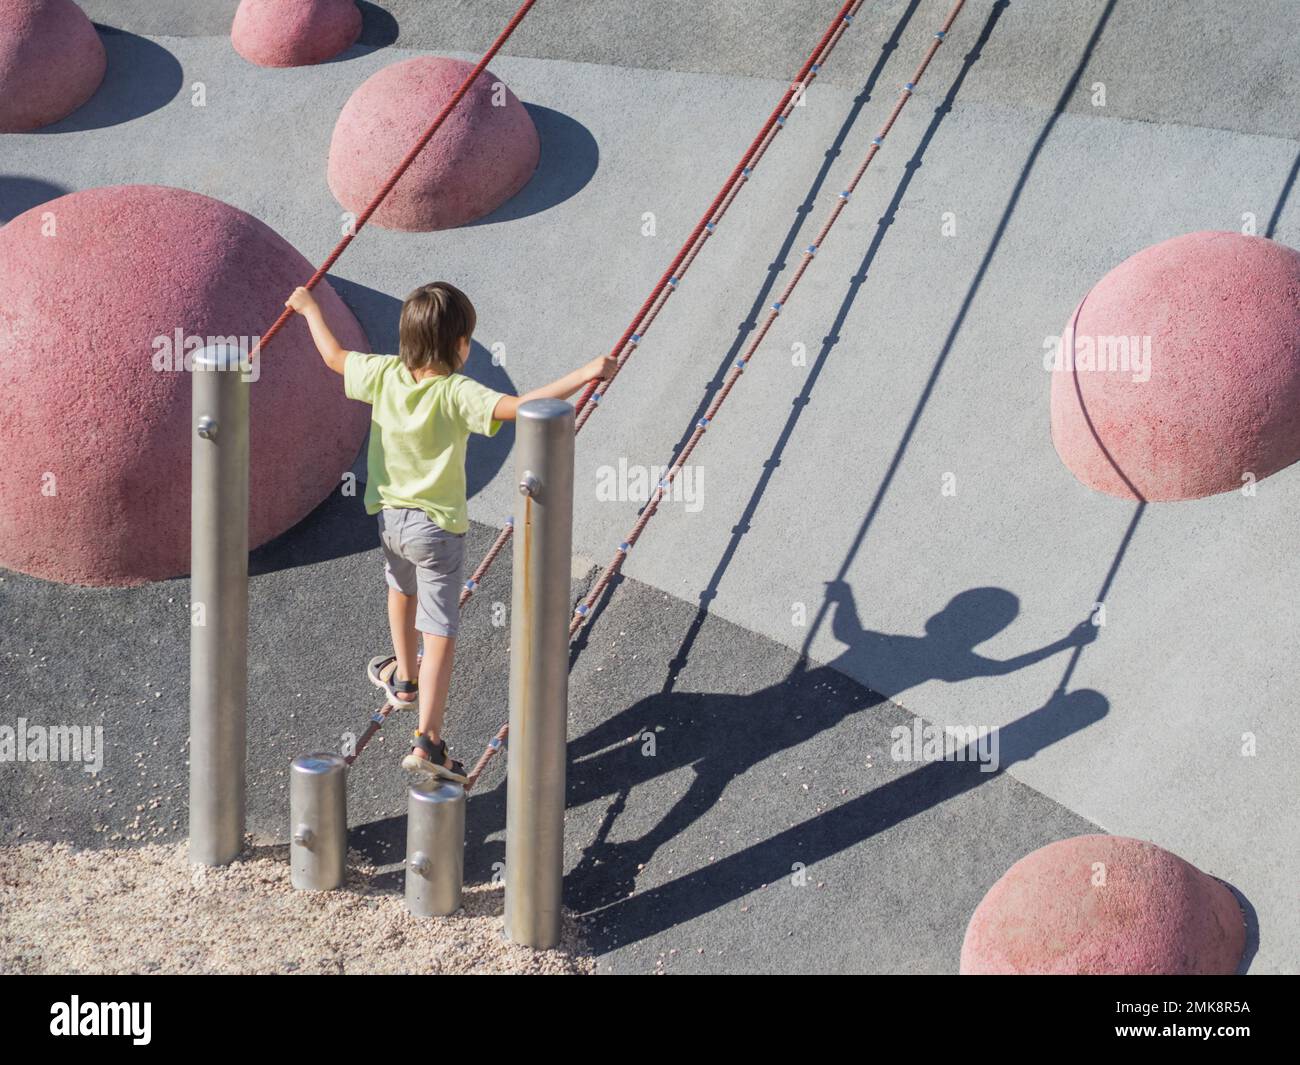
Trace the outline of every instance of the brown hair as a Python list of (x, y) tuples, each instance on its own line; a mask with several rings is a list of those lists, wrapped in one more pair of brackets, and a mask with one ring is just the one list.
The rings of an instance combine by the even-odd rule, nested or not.
[(439, 369), (451, 374), (460, 370), (459, 349), (461, 339), (472, 337), (476, 324), (476, 311), (471, 301), (461, 290), (446, 282), (439, 281), (421, 286), (408, 295), (402, 306), (399, 328), (399, 355), (408, 370)]

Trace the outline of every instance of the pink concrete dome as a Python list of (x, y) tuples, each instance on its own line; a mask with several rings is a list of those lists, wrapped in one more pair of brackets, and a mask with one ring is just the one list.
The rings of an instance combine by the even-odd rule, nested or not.
[[(0, 228), (0, 505), (0, 565), (48, 580), (89, 585), (128, 585), (185, 574), (189, 569), (191, 381), (184, 369), (174, 370), (175, 337), (257, 337), (275, 320), (291, 290), (310, 276), (313, 268), (292, 246), (259, 220), (217, 200), (179, 189), (154, 186), (115, 186), (78, 192), (38, 205)], [(301, 319), (294, 318), (268, 346), (251, 389), (250, 545), (261, 544), (290, 528), (341, 485), (367, 430), (369, 408), (344, 398), (341, 379), (324, 366)], [(322, 283), (316, 294), (342, 345), (367, 350), (366, 334), (337, 295)]]
[(1034, 851), (1013, 865), (990, 889), (970, 919), (961, 953), (960, 972), (979, 975), (1160, 974), (1187, 975), (1236, 973), (1246, 947), (1243, 914), (1234, 896), (1223, 884), (1174, 855), (1148, 842), (1111, 835), (1085, 835), (1055, 842)]
[(91, 21), (72, 0), (5, 0), (0, 5), (0, 133), (31, 131), (65, 118), (92, 97), (104, 78), (107, 63), (105, 49)]
[(1073, 344), (1067, 338), (1060, 347), (1077, 362), (1073, 373), (1064, 360), (1054, 367), (1051, 394), (1051, 437), (1064, 464), (1087, 486), (1115, 496), (1156, 501), (1192, 499), (1227, 491), (1270, 475), (1300, 459), (1300, 253), (1270, 240), (1227, 232), (1198, 232), (1169, 240), (1139, 252), (1113, 269), (1088, 293), (1073, 317)]
[(233, 47), (246, 59), (263, 67), (291, 67), (317, 64), (336, 56), (357, 41), (362, 29), (362, 15), (354, 0), (242, 0), (234, 18), (231, 35)]
[[(520, 191), (533, 175), (540, 157), (539, 137), (528, 111), (492, 72), (485, 69), (372, 218), (383, 227), (405, 231), (431, 231), (463, 225), (491, 212)], [(329, 152), (328, 183), (336, 199), (348, 210), (359, 214), (473, 68), (472, 64), (442, 57), (420, 57), (388, 66), (367, 79), (348, 100), (336, 124)]]

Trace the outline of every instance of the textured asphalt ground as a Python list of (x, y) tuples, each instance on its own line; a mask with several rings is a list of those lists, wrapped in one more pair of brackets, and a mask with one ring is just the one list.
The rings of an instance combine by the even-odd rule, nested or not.
[[(912, 723), (912, 716), (830, 667), (798, 663), (792, 652), (633, 581), (626, 581), (598, 618), (572, 672), (565, 902), (583, 915), (603, 972), (954, 972), (968, 915), (1002, 869), (1036, 846), (1096, 828), (1001, 772), (983, 772), (975, 762), (900, 763), (890, 759), (891, 728)], [(106, 760), (97, 779), (71, 764), (28, 764), (0, 773), (1, 844), (36, 838), (108, 847), (184, 838), (186, 824), (188, 647), (186, 578), (111, 592), (67, 589), (8, 574), (0, 582), (1, 721), (103, 724)], [(261, 841), (287, 837), (287, 766), (296, 754), (339, 747), (362, 729), (376, 700), (362, 666), (385, 642), (381, 556), (357, 500), (337, 498), (253, 558), (249, 735), (249, 829)], [(491, 622), (509, 587), (509, 553), (466, 612), (447, 735), (459, 757), (473, 757), (505, 718), (508, 628)], [(352, 845), (392, 869), (398, 887), (405, 842), (404, 720), (389, 722), (352, 768), (348, 795)], [(489, 880), (504, 861), (504, 766), (498, 759), (469, 801), (466, 880)], [(1088, 723), (1095, 706), (1045, 707), (1004, 732), (999, 753), (1002, 770)], [(485, 550), (492, 531), (475, 526), (472, 547)]]
[[(1035, 842), (1096, 826), (1158, 842), (1239, 887), (1260, 915), (1259, 972), (1300, 969), (1294, 774), (1300, 628), (1289, 623), (1300, 470), (1266, 480), (1258, 494), (1136, 509), (1086, 491), (1060, 466), (1048, 438), (1043, 346), (1091, 283), (1131, 252), (1182, 231), (1243, 226), (1300, 245), (1300, 218), (1291, 192), (1300, 162), (1293, 4), (1090, 0), (1080, 3), (969, 3), (876, 164), (695, 459), (704, 478), (700, 508), (668, 507), (631, 557), (622, 602), (641, 602), (647, 652), (661, 658), (631, 689), (608, 689), (606, 672), (575, 707), (574, 736), (662, 690), (665, 669), (701, 601), (711, 613), (692, 651), (692, 672), (714, 638), (723, 649), (695, 690), (748, 697), (776, 683), (772, 666), (748, 689), (738, 674), (803, 652), (891, 699), (759, 763), (760, 739), (733, 765), (812, 764), (811, 744), (850, 749), (848, 727), (906, 709), (938, 723), (996, 725), (1035, 737), (1001, 775), (823, 858), (863, 870), (921, 860), (897, 832), (928, 832), (942, 855), (947, 810), (998, 794), (1007, 816), (963, 826), (987, 848), (953, 901), (946, 878), (912, 879), (911, 895), (862, 895), (863, 937), (788, 956), (792, 969), (858, 949), (863, 967), (944, 969), (956, 953), (898, 933), (904, 904), (923, 909), (942, 880), (950, 944), (986, 885)], [(334, 279), (379, 348), (391, 348), (398, 299), (430, 273), (461, 282), (480, 305), (480, 341), (508, 354), (490, 383), (526, 388), (611, 345), (750, 139), (837, 5), (748, 4), (583, 4), (543, 0), (494, 68), (531, 108), (543, 138), (542, 172), (522, 195), (480, 226), (420, 236), (369, 231), (349, 249)], [(305, 71), (262, 71), (242, 63), (225, 38), (233, 3), (86, 2), (110, 49), (110, 79), (96, 101), (50, 133), (7, 137), (0, 169), (0, 220), (69, 189), (131, 181), (183, 185), (254, 212), (316, 261), (334, 244), (339, 211), (324, 184), (324, 156), (335, 114), (361, 79), (414, 49), (476, 53), (514, 4), (394, 4), (367, 11), (366, 39), (345, 59)], [(636, 501), (601, 502), (594, 489), (602, 464), (664, 464), (857, 161), (948, 5), (919, 0), (868, 4), (579, 444), (576, 550), (604, 561), (635, 517)], [(158, 636), (161, 601), (52, 588), (8, 577), (4, 609), (35, 628), (3, 629), (6, 653), (153, 680), (102, 705), (144, 740), (164, 682), (184, 686), (184, 629)], [(370, 647), (343, 595), (305, 622), (291, 609), (308, 590), (310, 565), (257, 579), (298, 623), (284, 627), (288, 675), (357, 690), (345, 649)], [(656, 931), (678, 962), (691, 935), (722, 937), (748, 914), (727, 905), (690, 916), (695, 880), (675, 889), (656, 857), (638, 878), (683, 938)], [(505, 436), (474, 458), (472, 517), (496, 524), (511, 504)], [(629, 842), (652, 830), (670, 790), (648, 781), (620, 809), (610, 838)], [(491, 733), (501, 665), (461, 673), (466, 718)], [(773, 822), (749, 834), (774, 841), (800, 817), (748, 769), (731, 778)], [(701, 816), (672, 836), (681, 869), (702, 869), (720, 837)], [(579, 870), (585, 898), (628, 879), (626, 866), (594, 856)], [(102, 612), (99, 642), (43, 637), (81, 612)], [(1100, 598), (1108, 609), (1100, 639), (1077, 653), (1068, 637)], [(66, 799), (27, 782), (32, 800), (31, 832)], [(7, 684), (5, 704), (61, 709), (23, 683)], [(306, 736), (294, 736), (260, 771), (269, 781)], [(369, 530), (347, 526), (348, 551), (369, 550)], [(190, 106), (194, 82), (205, 84), (207, 107)], [(1039, 816), (1042, 802), (1076, 825)], [(1260, 753), (1239, 754), (1249, 732)]]

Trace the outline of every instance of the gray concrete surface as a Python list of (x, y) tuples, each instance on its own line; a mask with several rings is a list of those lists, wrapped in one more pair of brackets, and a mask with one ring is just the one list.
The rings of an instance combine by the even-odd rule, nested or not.
[[(1137, 248), (1191, 229), (1241, 227), (1248, 212), (1258, 231), (1297, 244), (1295, 62), (1288, 50), (1293, 4), (1118, 3), (969, 5), (849, 209), (698, 453), (703, 506), (667, 508), (632, 555), (628, 574), (672, 598), (706, 603), (714, 618), (826, 663), (932, 722), (1005, 725), (1089, 689), (1107, 711), (1015, 761), (1007, 773), (1104, 830), (1149, 838), (1237, 885), (1260, 915), (1259, 972), (1299, 969), (1294, 700), (1300, 644), (1288, 596), (1300, 474), (1294, 467), (1262, 483), (1257, 493), (1144, 509), (1088, 493), (1058, 463), (1048, 436), (1043, 346), (1091, 283)], [(429, 275), (454, 279), (479, 303), (481, 344), (504, 344), (506, 379), (522, 389), (551, 377), (614, 341), (764, 117), (806, 48), (787, 29), (796, 5), (771, 4), (761, 33), (730, 4), (657, 18), (631, 4), (613, 34), (584, 26), (594, 9), (563, 4), (572, 22), (544, 22), (545, 6), (494, 68), (533, 109), (543, 133), (543, 178), (493, 220), (455, 232), (412, 236), (368, 230), (336, 271), (378, 348), (391, 341), (394, 300)], [(243, 63), (207, 21), (183, 35), (148, 4), (86, 4), (93, 16), (128, 32), (105, 35), (115, 66), (102, 108), (51, 133), (6, 137), (0, 198), (25, 207), (61, 190), (136, 180), (185, 186), (253, 211), (317, 261), (333, 246), (340, 215), (323, 182), (333, 116), (368, 73), (408, 53), (391, 45), (306, 71), (262, 71)], [(770, 294), (775, 274), (795, 259), (870, 139), (947, 5), (873, 4), (780, 138), (579, 444), (577, 551), (603, 561), (634, 520), (637, 502), (597, 499), (599, 466), (665, 464)], [(395, 6), (401, 46), (480, 49), (506, 4), (440, 5), (435, 40), (414, 7)], [(495, 524), (512, 502), (499, 451), (478, 456), (473, 517)], [(1076, 654), (1059, 645), (1102, 597), (1108, 621), (1097, 641)], [(615, 831), (633, 833), (654, 788), (642, 787)], [(121, 629), (152, 641), (148, 618), (123, 605)], [(857, 610), (833, 626), (824, 608), (848, 588)], [(654, 685), (601, 702), (601, 718), (654, 693)], [(86, 593), (23, 592), (57, 610)], [(355, 642), (322, 632), (328, 659)], [(700, 21), (730, 47), (704, 50)], [(195, 81), (206, 86), (207, 107), (190, 106)], [(1095, 82), (1106, 84), (1106, 107), (1093, 106)], [(1257, 738), (1256, 756), (1240, 754), (1245, 733)], [(656, 235), (642, 236), (644, 213), (654, 212)], [(946, 609), (961, 592), (973, 615)], [(895, 964), (938, 964), (934, 952)], [(946, 638), (925, 636), (937, 614)], [(940, 494), (950, 472), (958, 494)]]
[[(1108, 85), (1107, 115), (1290, 136), (1300, 131), (1294, 103), (1300, 82), (1289, 44), (1300, 24), (1300, 12), (1290, 0), (1251, 0), (1247, 5), (1188, 0), (1015, 0), (968, 99), (1040, 110), (1055, 107), (1063, 74), (1073, 69), (1102, 15), (1110, 8), (1105, 37), (1088, 64), (1088, 88), (1098, 80)], [(793, 76), (843, 1), (766, 0), (760, 6), (743, 0), (540, 0), (503, 50), (508, 55), (680, 72), (778, 78)], [(518, 7), (518, 0), (386, 0), (361, 3), (366, 26), (358, 52), (387, 43), (403, 49), (482, 52)], [(151, 36), (210, 36), (227, 34), (239, 0), (83, 0), (81, 5), (95, 21)], [(948, 5), (944, 0), (868, 0), (824, 76), (827, 81), (854, 90), (901, 18), (915, 11), (936, 26)], [(991, 4), (970, 0), (962, 20), (975, 22)], [(1093, 112), (1088, 94), (1067, 103), (1071, 111)], [(905, 51), (901, 64), (911, 70), (917, 60)]]

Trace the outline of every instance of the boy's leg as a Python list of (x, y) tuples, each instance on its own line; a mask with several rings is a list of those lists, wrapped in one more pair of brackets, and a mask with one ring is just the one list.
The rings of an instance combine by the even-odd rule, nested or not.
[(392, 679), (408, 681), (416, 679), (418, 664), (418, 648), (419, 634), (416, 628), (417, 595), (405, 595), (391, 585), (388, 589), (387, 607), (390, 629), (396, 662), (396, 675)]
[[(419, 690), (420, 732), (434, 745), (441, 740), (459, 622), (459, 598), (463, 574), (464, 536), (448, 533), (430, 521), (419, 522), (412, 539), (419, 583), (415, 624), (423, 637), (424, 655), (419, 671)], [(452, 760), (449, 755), (443, 765), (450, 767)], [(415, 754), (424, 753), (415, 747)]]
[(420, 730), (435, 743), (441, 738), (455, 648), (455, 638), (423, 633), (424, 654), (419, 673)]
[[(419, 637), (416, 627), (418, 600), (418, 577), (415, 564), (402, 553), (402, 532), (409, 523), (409, 512), (384, 508), (378, 516), (380, 539), (385, 559), (385, 575), (387, 587), (387, 610), (395, 662), (379, 671), (379, 680), (389, 686), (398, 681), (415, 681), (417, 674), (417, 654)], [(415, 706), (414, 694), (400, 692), (396, 697), (398, 701)]]

